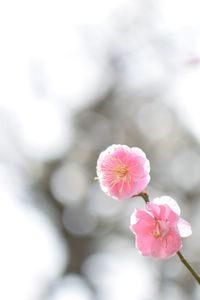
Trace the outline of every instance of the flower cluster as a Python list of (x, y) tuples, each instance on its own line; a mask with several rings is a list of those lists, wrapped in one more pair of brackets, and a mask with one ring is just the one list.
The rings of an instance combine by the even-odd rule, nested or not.
[[(176, 254), (182, 247), (182, 237), (186, 237), (192, 234), (191, 225), (180, 217), (180, 209), (176, 201), (168, 196), (162, 196), (162, 197), (147, 201), (145, 209), (135, 209), (131, 217), (130, 228), (135, 237), (135, 243), (138, 250), (142, 255), (162, 259), (166, 259)], [(125, 145), (112, 145), (101, 153), (97, 161), (97, 176), (102, 190), (108, 195), (113, 198), (121, 201), (138, 195), (144, 191), (150, 180), (150, 166), (149, 161), (146, 157), (145, 153), (139, 148), (134, 147), (130, 148)]]

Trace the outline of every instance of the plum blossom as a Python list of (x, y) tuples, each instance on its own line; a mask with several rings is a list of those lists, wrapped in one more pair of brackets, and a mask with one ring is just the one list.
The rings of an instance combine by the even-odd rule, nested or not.
[(136, 246), (140, 253), (145, 256), (148, 256), (160, 259), (165, 259), (169, 258), (174, 255), (182, 248), (182, 242), (181, 237), (186, 237), (192, 234), (191, 226), (188, 222), (180, 218), (180, 209), (176, 201), (168, 196), (162, 196), (151, 201), (146, 204), (146, 209), (135, 209), (131, 217), (131, 223), (130, 227), (131, 231), (135, 234), (136, 238), (135, 240)]
[(145, 153), (139, 148), (135, 147), (131, 148), (125, 145), (113, 145), (108, 147), (105, 151), (101, 152), (97, 161), (97, 176), (101, 187), (104, 192), (109, 196), (115, 199), (120, 200), (124, 200), (129, 198), (138, 194), (144, 190), (148, 184), (150, 180), (150, 166), (149, 161), (146, 157)]

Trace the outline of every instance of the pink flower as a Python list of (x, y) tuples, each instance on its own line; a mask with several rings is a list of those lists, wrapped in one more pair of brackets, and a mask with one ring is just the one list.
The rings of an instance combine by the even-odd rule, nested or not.
[(144, 152), (139, 148), (130, 148), (125, 145), (112, 145), (102, 152), (99, 157), (97, 163), (97, 174), (102, 190), (108, 195), (118, 200), (122, 200), (127, 199), (138, 194), (144, 190), (148, 184), (150, 180), (149, 171), (150, 173), (150, 167), (149, 162)]
[(181, 237), (186, 237), (192, 234), (191, 226), (188, 222), (180, 218), (180, 209), (178, 205), (175, 200), (167, 196), (162, 196), (151, 201), (147, 203), (145, 210), (141, 209), (136, 209), (131, 217), (131, 223), (130, 228), (132, 232), (136, 235), (136, 246), (140, 253), (145, 256), (149, 256), (154, 257), (160, 259), (165, 259), (170, 257), (176, 254), (176, 252), (180, 250), (182, 246), (182, 242)]

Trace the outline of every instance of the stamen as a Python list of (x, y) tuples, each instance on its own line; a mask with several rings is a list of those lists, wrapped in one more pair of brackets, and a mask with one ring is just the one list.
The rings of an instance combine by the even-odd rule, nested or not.
[(155, 238), (159, 238), (161, 235), (161, 229), (160, 225), (158, 221), (156, 221), (155, 229), (153, 233), (153, 235)]
[(166, 222), (160, 221), (156, 219), (155, 221), (155, 225), (153, 233), (153, 235), (155, 238), (164, 237), (168, 232), (168, 225), (167, 227)]
[(126, 181), (128, 176), (127, 176), (129, 172), (128, 168), (127, 166), (119, 165), (118, 166), (114, 168), (114, 172), (117, 176), (117, 178), (121, 180), (125, 180)]

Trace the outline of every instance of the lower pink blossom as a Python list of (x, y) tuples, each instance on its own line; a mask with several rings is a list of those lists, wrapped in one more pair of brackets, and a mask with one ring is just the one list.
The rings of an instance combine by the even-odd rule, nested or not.
[(180, 218), (180, 209), (178, 205), (175, 200), (167, 196), (162, 196), (151, 201), (147, 203), (145, 210), (141, 209), (136, 209), (131, 217), (131, 223), (130, 227), (131, 231), (135, 234), (136, 238), (136, 246), (140, 253), (145, 256), (148, 256), (160, 259), (165, 259), (170, 257), (176, 254), (176, 252), (180, 250), (182, 246), (182, 242), (181, 237), (186, 237), (192, 234), (191, 226), (188, 222)]
[(102, 152), (99, 157), (97, 163), (97, 174), (102, 190), (108, 195), (118, 200), (122, 200), (127, 199), (138, 194), (144, 190), (148, 184), (150, 180), (149, 171), (150, 173), (150, 167), (149, 162), (144, 152), (139, 148), (134, 147), (130, 148), (125, 145), (112, 145)]

